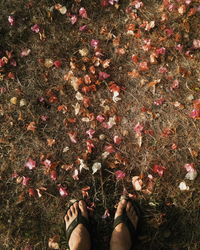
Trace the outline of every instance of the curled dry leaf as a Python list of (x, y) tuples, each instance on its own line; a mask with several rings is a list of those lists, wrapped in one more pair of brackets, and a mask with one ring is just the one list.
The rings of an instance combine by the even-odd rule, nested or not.
[(139, 191), (143, 190), (142, 189), (143, 182), (141, 178), (139, 177), (141, 176), (135, 176), (133, 177), (132, 178), (132, 183), (134, 190)]
[(34, 122), (30, 122), (27, 127), (27, 130), (30, 131), (35, 132), (36, 127), (36, 123)]
[(77, 133), (75, 132), (69, 132), (68, 134), (72, 143), (77, 143), (77, 138), (76, 140)]
[(93, 170), (92, 174), (96, 173), (97, 171), (101, 169), (102, 165), (101, 167), (101, 163), (97, 162), (95, 163), (94, 163), (92, 167), (92, 172)]

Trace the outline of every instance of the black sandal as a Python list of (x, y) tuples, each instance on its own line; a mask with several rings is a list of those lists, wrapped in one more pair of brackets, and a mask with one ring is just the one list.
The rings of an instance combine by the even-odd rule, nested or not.
[[(70, 249), (69, 244), (69, 240), (71, 235), (73, 231), (76, 227), (77, 225), (82, 224), (83, 224), (86, 229), (88, 230), (89, 234), (90, 234), (91, 229), (91, 225), (89, 219), (88, 219), (83, 216), (82, 215), (80, 209), (78, 209), (78, 215), (72, 222), (69, 226), (67, 230), (66, 231), (66, 236), (67, 248)], [(66, 213), (66, 215), (68, 211), (72, 205), (76, 202), (77, 202), (81, 200), (77, 200), (75, 201), (68, 206)]]
[[(116, 226), (120, 224), (120, 223), (124, 223), (127, 227), (130, 233), (131, 237), (132, 238), (134, 243), (138, 241), (138, 225), (136, 229), (128, 217), (126, 211), (126, 209), (124, 209), (123, 212), (123, 214), (114, 219), (113, 227), (113, 231), (116, 227)], [(139, 206), (137, 202), (133, 200), (129, 199), (125, 197), (122, 197), (120, 200), (124, 199), (132, 203), (134, 209), (138, 218), (138, 223), (136, 224), (139, 224), (139, 221), (141, 217), (141, 211)]]

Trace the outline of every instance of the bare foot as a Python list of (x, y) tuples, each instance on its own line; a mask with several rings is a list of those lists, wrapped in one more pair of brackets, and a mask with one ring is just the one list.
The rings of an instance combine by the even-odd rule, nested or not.
[[(69, 244), (70, 250), (89, 250), (91, 246), (90, 236), (89, 233), (83, 224), (80, 224), (76, 226), (71, 235), (69, 240)], [(68, 229), (70, 225), (78, 215), (78, 209), (80, 209), (82, 216), (83, 216), (88, 219), (88, 215), (87, 208), (85, 202), (81, 200), (82, 201), (76, 202), (70, 207), (70, 208), (64, 218), (66, 225), (66, 230)]]
[[(110, 249), (113, 250), (129, 250), (133, 244), (130, 233), (127, 227), (124, 223), (121, 223), (117, 225), (113, 231), (111, 238), (110, 245)], [(119, 202), (115, 215), (115, 218), (123, 214), (123, 210), (126, 209), (126, 212), (128, 217), (136, 229), (138, 221), (138, 219), (133, 206), (130, 201), (127, 202), (124, 198), (123, 200)]]

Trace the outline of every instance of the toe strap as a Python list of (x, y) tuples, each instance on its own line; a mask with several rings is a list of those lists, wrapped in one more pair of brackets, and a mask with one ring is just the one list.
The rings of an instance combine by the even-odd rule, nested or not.
[(131, 235), (131, 238), (132, 236), (135, 240), (137, 236), (136, 228), (135, 228), (130, 220), (126, 214), (127, 213), (123, 213), (123, 214), (115, 218), (113, 226), (113, 229), (118, 225), (121, 223), (125, 224), (127, 227)]
[(81, 224), (85, 225), (84, 226), (88, 231), (89, 233), (90, 231), (90, 224), (88, 219), (81, 215), (80, 209), (78, 212), (78, 216), (74, 219), (68, 228), (66, 232), (66, 238), (68, 246), (69, 244), (69, 240), (71, 235), (73, 231), (76, 227), (77, 225)]

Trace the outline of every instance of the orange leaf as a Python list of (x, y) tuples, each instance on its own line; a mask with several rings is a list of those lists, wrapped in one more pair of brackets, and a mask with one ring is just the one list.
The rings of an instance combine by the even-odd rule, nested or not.
[(156, 85), (156, 84), (160, 83), (161, 80), (159, 79), (157, 80), (152, 81), (147, 84), (147, 87), (151, 87)]
[(128, 76), (132, 77), (133, 78), (138, 78), (140, 75), (138, 71), (134, 70), (132, 72), (128, 72)]
[(30, 122), (28, 126), (27, 125), (27, 130), (32, 131), (34, 132), (36, 128), (35, 123), (36, 122)]

